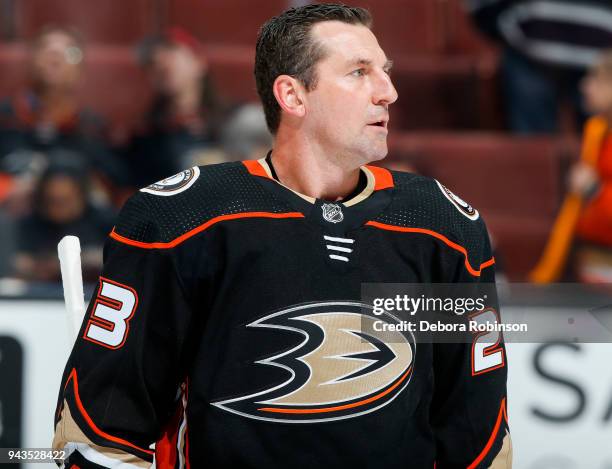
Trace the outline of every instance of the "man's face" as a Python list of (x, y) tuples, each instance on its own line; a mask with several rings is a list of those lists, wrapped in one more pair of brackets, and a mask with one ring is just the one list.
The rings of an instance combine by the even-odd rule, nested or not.
[(71, 89), (76, 86), (79, 78), (80, 66), (82, 59), (82, 53), (75, 41), (67, 34), (60, 31), (52, 31), (42, 37), (33, 51), (32, 56), (32, 67), (35, 82), (44, 87), (62, 88)]
[(196, 54), (186, 47), (179, 45), (161, 45), (156, 47), (153, 53), (150, 71), (153, 82), (156, 89), (163, 94), (170, 96), (176, 96), (184, 89), (198, 84), (202, 77), (203, 73), (203, 66)]
[(57, 175), (47, 181), (43, 191), (42, 204), (42, 209), (44, 214), (47, 219), (57, 224), (62, 224), (69, 223), (77, 219), (83, 214), (85, 207), (85, 201), (78, 185), (72, 177), (67, 176)]
[(602, 67), (595, 66), (584, 79), (582, 83), (582, 91), (587, 111), (593, 114), (608, 114), (612, 113), (612, 74), (607, 70)]
[(389, 117), (388, 108), (398, 97), (388, 74), (391, 64), (380, 47), (374, 34), (365, 26), (348, 24), (336, 21), (317, 23), (311, 30), (312, 38), (324, 47), (324, 58), (315, 65), (315, 88), (306, 94), (304, 128), (326, 152), (344, 166), (353, 167), (384, 158), (387, 153), (387, 126)]

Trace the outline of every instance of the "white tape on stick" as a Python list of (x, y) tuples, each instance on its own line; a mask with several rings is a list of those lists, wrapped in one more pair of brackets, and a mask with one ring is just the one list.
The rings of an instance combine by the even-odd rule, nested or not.
[(85, 312), (84, 296), (80, 253), (81, 253), (79, 237), (73, 236), (66, 236), (58, 243), (58, 254), (60, 262), (64, 296), (68, 320), (68, 326), (71, 340), (74, 341), (81, 325)]

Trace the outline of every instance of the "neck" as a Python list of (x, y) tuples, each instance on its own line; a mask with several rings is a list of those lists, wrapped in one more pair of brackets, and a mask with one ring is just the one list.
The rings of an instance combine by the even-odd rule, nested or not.
[(194, 85), (182, 88), (181, 92), (174, 96), (172, 100), (172, 107), (174, 112), (179, 115), (188, 115), (197, 113), (199, 110), (201, 98), (200, 88), (198, 84), (194, 84)]
[(279, 130), (275, 140), (272, 161), (279, 181), (292, 190), (313, 198), (335, 201), (343, 198), (350, 194), (358, 184), (360, 171), (357, 163), (346, 165), (346, 160), (333, 152), (327, 151), (315, 142), (301, 137), (296, 133), (283, 132)]
[(75, 112), (77, 108), (75, 93), (71, 90), (63, 88), (49, 88), (36, 92), (37, 96), (41, 104), (41, 115), (44, 120), (48, 120), (53, 122), (61, 120)]
[(35, 90), (35, 93), (40, 101), (43, 105), (51, 107), (52, 106), (63, 105), (68, 102), (73, 102), (75, 99), (75, 92), (71, 89), (60, 87), (49, 87), (46, 88)]

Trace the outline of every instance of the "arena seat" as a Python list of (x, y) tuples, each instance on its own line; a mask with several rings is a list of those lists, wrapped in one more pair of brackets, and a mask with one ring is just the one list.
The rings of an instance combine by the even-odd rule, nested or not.
[[(86, 49), (83, 73), (79, 92), (83, 104), (101, 114), (110, 121), (111, 128), (119, 133), (124, 132), (135, 124), (142, 113), (149, 99), (150, 91), (146, 77), (142, 70), (137, 64), (131, 47), (92, 45)], [(4, 78), (0, 81), (0, 97), (8, 96), (27, 86), (27, 47), (23, 44), (14, 43), (0, 46), (0, 69)]]
[(541, 137), (523, 138), (495, 133), (461, 133), (417, 132), (411, 133), (391, 134), (389, 163), (400, 162), (411, 164), (419, 173), (434, 177), (482, 213), (505, 261), (507, 272), (510, 278), (516, 280), (524, 279), (526, 274), (535, 264), (545, 243), (564, 193), (563, 180), (568, 161), (576, 157), (578, 150), (577, 142), (563, 138)]
[[(474, 31), (460, 0), (350, 0), (352, 4), (370, 7), (375, 18), (375, 30), (388, 54), (396, 62), (392, 77), (400, 98), (392, 109), (391, 128), (403, 130), (498, 130), (504, 128), (498, 85), (498, 56), (494, 48)], [(257, 29), (265, 19), (287, 7), (287, 0), (274, 0), (258, 4), (256, 9), (248, 0), (223, 1), (219, 0), (178, 0), (171, 2), (156, 0), (136, 0), (119, 9), (113, 0), (97, 5), (98, 13), (79, 16), (84, 7), (80, 3), (72, 5), (76, 0), (58, 1), (24, 0), (19, 3), (16, 23), (22, 25), (17, 29), (29, 35), (44, 22), (54, 18), (67, 18), (92, 34), (87, 39), (104, 39), (105, 43), (95, 43), (89, 48), (115, 46), (117, 41), (129, 41), (123, 46), (130, 46), (149, 30), (154, 17), (165, 18), (165, 25), (178, 24), (192, 31), (204, 41), (212, 75), (220, 93), (233, 101), (255, 101), (257, 97), (252, 72), (254, 57), (254, 45)], [(101, 67), (89, 56), (89, 67), (97, 71), (87, 89), (94, 89), (94, 83), (109, 83), (99, 94), (108, 96), (107, 87), (117, 86), (107, 77), (115, 70), (122, 81), (122, 89), (128, 90), (142, 78), (131, 65), (130, 52), (114, 54), (101, 53)], [(126, 116), (121, 117), (112, 95), (98, 104), (118, 121), (130, 121), (139, 101), (127, 104)], [(8, 69), (0, 90), (13, 87), (19, 73)], [(146, 89), (135, 87), (138, 96), (146, 96)], [(227, 28), (227, 17), (234, 18), (233, 28)], [(29, 10), (37, 7), (37, 11), (30, 15)], [(128, 25), (129, 20), (136, 23), (133, 27)], [(120, 33), (113, 36), (113, 27)]]
[[(466, 57), (454, 57), (446, 59), (431, 57), (398, 59), (392, 77), (399, 94), (399, 100), (391, 108), (391, 126), (395, 129), (496, 129), (501, 127), (495, 91), (484, 93), (485, 87), (494, 87), (494, 64), (483, 60), (475, 61)], [(135, 61), (132, 48), (127, 46), (106, 46), (93, 44), (86, 49), (85, 73), (87, 78), (83, 96), (119, 124), (129, 122), (148, 95), (144, 74)], [(210, 44), (205, 46), (205, 52), (216, 87), (220, 94), (230, 101), (248, 102), (258, 100), (253, 76), (254, 50), (253, 46), (219, 45)], [(3, 79), (0, 83), (0, 95), (11, 94), (25, 79), (25, 46), (16, 43), (0, 46), (0, 66), (4, 70)], [(134, 99), (123, 100), (132, 95)]]
[(2, 78), (0, 81), (0, 97), (5, 97), (12, 94), (24, 86), (27, 75), (25, 62), (26, 52), (26, 46), (22, 43), (0, 43), (0, 71)]
[[(383, 49), (393, 58), (398, 55), (413, 54), (421, 54), (442, 53), (444, 48), (443, 37), (444, 21), (443, 14), (444, 2), (437, 0), (348, 0), (342, 3), (353, 6), (365, 7), (370, 11), (374, 19), (373, 29)], [(318, 3), (334, 3), (330, 1)]]
[(19, 0), (14, 3), (14, 15), (16, 40), (28, 40), (35, 36), (45, 25), (50, 24), (65, 26), (73, 26), (82, 34), (85, 41), (90, 42), (130, 44), (153, 32), (156, 22), (158, 0), (106, 0), (94, 2), (79, 0)]
[(374, 31), (387, 55), (395, 61), (392, 77), (399, 94), (399, 100), (394, 106), (392, 127), (403, 130), (444, 129), (500, 130), (504, 125), (498, 90), (498, 52), (490, 42), (479, 36), (473, 27), (461, 0), (349, 0), (346, 4), (368, 7), (374, 18)]
[[(86, 50), (82, 82), (80, 93), (83, 104), (101, 114), (109, 120), (114, 135), (120, 138), (129, 129), (136, 125), (146, 108), (151, 95), (149, 82), (144, 71), (137, 63), (133, 48), (128, 46), (91, 45)], [(256, 101), (257, 97), (253, 75), (254, 48), (250, 47), (220, 46), (207, 46), (205, 51), (217, 90), (224, 99), (231, 102), (241, 102)], [(0, 44), (0, 68), (2, 75), (0, 82), (0, 98), (11, 95), (27, 85), (27, 46), (23, 43)]]
[(399, 96), (398, 100), (391, 108), (391, 125), (395, 128), (404, 130), (425, 129), (449, 129), (494, 130), (503, 128), (503, 118), (499, 110), (500, 106), (497, 90), (497, 60), (495, 56), (470, 56), (464, 55), (443, 57), (433, 56), (407, 56), (396, 59), (392, 74), (392, 79)]
[(149, 82), (144, 71), (136, 62), (133, 48), (120, 46), (93, 46), (88, 49), (85, 64), (81, 90), (83, 103), (108, 118), (113, 128), (120, 132), (132, 127), (137, 123), (148, 105), (151, 93)]
[(243, 44), (253, 47), (260, 27), (268, 19), (280, 13), (289, 6), (290, 1), (284, 0), (268, 0), (264, 2), (255, 2), (248, 0), (174, 0), (167, 3), (166, 26), (177, 25), (185, 28), (193, 33), (204, 42), (232, 44)]
[(494, 41), (480, 33), (473, 23), (469, 13), (466, 9), (466, 0), (446, 0), (445, 19), (446, 23), (445, 32), (446, 54), (494, 55), (498, 55), (498, 46)]
[(251, 46), (217, 45), (207, 45), (205, 48), (205, 54), (209, 62), (211, 75), (214, 81), (215, 87), (224, 98), (235, 102), (252, 102), (258, 100), (253, 72), (254, 62), (255, 48)]

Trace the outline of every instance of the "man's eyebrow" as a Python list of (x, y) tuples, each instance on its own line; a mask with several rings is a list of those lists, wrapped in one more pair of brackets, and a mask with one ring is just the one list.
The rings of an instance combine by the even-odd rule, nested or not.
[(349, 63), (351, 65), (361, 65), (368, 66), (372, 64), (372, 61), (368, 59), (362, 58), (356, 58), (349, 60), (348, 64)]
[[(372, 60), (363, 58), (355, 58), (349, 61), (350, 66), (351, 65), (358, 65), (369, 66), (373, 64)], [(389, 59), (387, 59), (383, 67), (386, 71), (389, 71), (393, 66), (393, 60)]]

